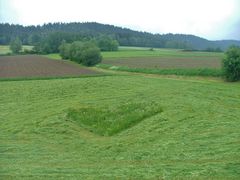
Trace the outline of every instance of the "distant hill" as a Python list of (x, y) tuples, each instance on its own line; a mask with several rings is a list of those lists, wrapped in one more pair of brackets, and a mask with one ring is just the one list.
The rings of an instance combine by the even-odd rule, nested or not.
[[(231, 45), (240, 45), (240, 41), (230, 40), (214, 41), (210, 41), (206, 39), (192, 35), (176, 34), (154, 34), (146, 32), (135, 31), (127, 28), (118, 27), (111, 25), (102, 24), (93, 22), (88, 22), (84, 23), (51, 23), (45, 24), (41, 26), (24, 26), (20, 25), (0, 24), (0, 44), (9, 44), (12, 38), (18, 36), (22, 40), (23, 44), (27, 44), (31, 45), (35, 42), (40, 41), (46, 37), (50, 34), (56, 32), (66, 34), (62, 36), (67, 38), (70, 41), (75, 40), (79, 40), (95, 38), (105, 35), (109, 36), (118, 41), (120, 45), (125, 46), (155, 47), (164, 48), (172, 48), (187, 49), (204, 50), (208, 48), (219, 48), (224, 50)], [(75, 38), (69, 38), (70, 36)]]

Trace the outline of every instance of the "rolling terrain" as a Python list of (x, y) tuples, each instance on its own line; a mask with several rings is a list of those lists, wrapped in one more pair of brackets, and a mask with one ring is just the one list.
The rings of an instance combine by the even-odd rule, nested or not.
[(240, 41), (234, 40), (225, 40), (213, 41), (202, 38), (197, 36), (184, 34), (154, 34), (146, 32), (142, 32), (129, 29), (106, 24), (102, 24), (94, 22), (86, 22), (84, 23), (74, 22), (72, 23), (51, 23), (45, 24), (41, 26), (26, 26), (10, 24), (0, 24), (0, 44), (9, 44), (11, 38), (18, 36), (21, 40), (23, 44), (33, 45), (38, 42), (39, 43), (41, 39), (49, 35), (54, 33), (58, 33), (64, 36), (64, 40), (71, 42), (75, 38), (79, 40), (86, 38), (97, 38), (101, 36), (109, 36), (118, 41), (121, 46), (138, 46), (143, 47), (166, 48), (189, 49), (205, 50), (209, 48), (219, 48), (222, 50), (226, 50), (229, 46), (234, 45), (240, 45)]

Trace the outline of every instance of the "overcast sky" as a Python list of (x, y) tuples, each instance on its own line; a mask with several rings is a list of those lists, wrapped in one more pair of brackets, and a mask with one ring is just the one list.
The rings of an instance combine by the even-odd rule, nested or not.
[(130, 28), (135, 30), (146, 31), (154, 33), (177, 33), (192, 34), (212, 40), (229, 39), (236, 39), (240, 40), (240, 0), (0, 0), (0, 22), (3, 23), (3, 22), (26, 25), (36, 25), (51, 22), (97, 22)]

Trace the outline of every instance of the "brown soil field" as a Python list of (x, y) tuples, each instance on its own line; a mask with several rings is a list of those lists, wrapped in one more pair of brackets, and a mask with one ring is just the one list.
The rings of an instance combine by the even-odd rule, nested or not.
[(61, 60), (52, 60), (41, 56), (33, 55), (22, 55), (20, 56), (1, 56), (0, 59), (0, 78), (9, 78), (30, 77), (56, 77), (77, 76), (82, 75), (101, 74), (98, 72), (94, 71), (87, 68), (76, 65), (67, 61)]
[(133, 68), (149, 68), (168, 69), (176, 69), (203, 68), (221, 68), (221, 60), (217, 58), (210, 57), (208, 58), (204, 57), (204, 59), (198, 58), (148, 58), (131, 58), (127, 59), (127, 58), (122, 59), (108, 60), (104, 60), (103, 59), (102, 64), (109, 64), (115, 66), (123, 66)]

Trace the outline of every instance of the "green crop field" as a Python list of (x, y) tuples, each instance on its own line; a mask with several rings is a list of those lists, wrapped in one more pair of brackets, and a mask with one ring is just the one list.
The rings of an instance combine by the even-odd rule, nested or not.
[(112, 76), (90, 77), (83, 78), (17, 81), (0, 81), (0, 179), (134, 179), (239, 179), (240, 175), (240, 118), (240, 83), (228, 83), (218, 80), (202, 80), (191, 78), (166, 78), (155, 75), (134, 75), (129, 73)]

